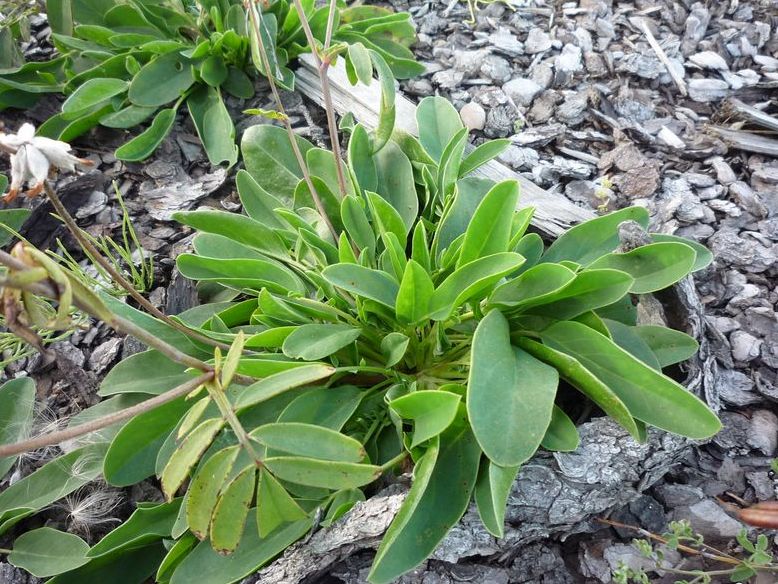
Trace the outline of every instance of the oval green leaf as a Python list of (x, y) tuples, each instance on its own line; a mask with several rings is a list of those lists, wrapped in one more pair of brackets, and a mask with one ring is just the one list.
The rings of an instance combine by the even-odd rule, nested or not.
[(542, 332), (541, 337), (544, 343), (575, 358), (601, 380), (619, 396), (634, 417), (658, 428), (694, 439), (703, 439), (712, 436), (722, 427), (717, 417), (701, 400), (670, 378), (652, 369), (604, 336), (582, 324), (574, 322), (558, 322)]
[(288, 357), (302, 359), (308, 361), (314, 361), (328, 356), (351, 344), (358, 339), (361, 333), (361, 329), (343, 324), (307, 324), (299, 327), (295, 330), (285, 339), (282, 349), (284, 354)]
[(489, 459), (496, 464), (507, 467), (520, 465), (532, 456), (540, 444), (551, 420), (553, 406), (558, 384), (558, 374), (556, 370), (522, 350), (511, 346), (509, 323), (498, 310), (492, 310), (478, 323), (473, 339), (466, 405), (470, 423), (480, 446)]
[(363, 460), (366, 454), (362, 445), (355, 439), (328, 428), (306, 423), (284, 422), (268, 424), (261, 426), (250, 433), (251, 437), (270, 449), (292, 455), (311, 458), (320, 460), (358, 463)]

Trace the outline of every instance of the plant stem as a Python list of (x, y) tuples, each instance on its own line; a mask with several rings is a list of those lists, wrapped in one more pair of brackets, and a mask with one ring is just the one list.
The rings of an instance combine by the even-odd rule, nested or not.
[(196, 389), (201, 385), (214, 378), (213, 371), (203, 374), (168, 391), (138, 404), (122, 410), (73, 427), (43, 435), (9, 445), (0, 445), (0, 457), (13, 456), (48, 446), (56, 445), (102, 429), (118, 422), (124, 421), (188, 394)]
[(385, 472), (389, 470), (394, 466), (398, 464), (407, 458), (408, 453), (404, 451), (399, 454), (382, 465), (381, 466), (382, 472)]
[(7, 555), (12, 553), (12, 550), (3, 548), (0, 548), (0, 554), (4, 554)]
[[(701, 551), (682, 544), (678, 544), (677, 549), (693, 555), (698, 555), (708, 559), (731, 565), (739, 566), (742, 562), (734, 558), (712, 553)], [(596, 521), (614, 527), (632, 530), (646, 537), (664, 544), (668, 543), (666, 539), (658, 535), (644, 529), (631, 525), (608, 519), (601, 518), (597, 518)]]
[(223, 344), (197, 332), (192, 330), (164, 314), (138, 292), (130, 282), (106, 260), (89, 239), (84, 236), (81, 230), (48, 181), (44, 181), (44, 189), (55, 210), (86, 254), (95, 262), (101, 266), (140, 306), (153, 316), (186, 335), (212, 346), (228, 349), (229, 345)]
[[(323, 60), (319, 54), (311, 28), (302, 6), (300, 0), (293, 0), (299, 15), (302, 26), (316, 63), (318, 73), (322, 87), (322, 92), (332, 150), (335, 158), (336, 171), (341, 198), (345, 197), (347, 192), (340, 146), (340, 142), (337, 130), (327, 71), (330, 64), (329, 57), (325, 56)], [(334, 19), (337, 9), (336, 0), (330, 0), (324, 47), (325, 53), (330, 47), (334, 24)]]
[(251, 457), (258, 468), (264, 466), (262, 459), (254, 447), (248, 434), (243, 427), (225, 395), (222, 387), (216, 385), (216, 383), (207, 383), (206, 387), (211, 397), (218, 408), (222, 416), (227, 422), (235, 434), (240, 445)]
[[(102, 320), (109, 326), (115, 330), (135, 337), (149, 346), (160, 351), (174, 361), (188, 367), (192, 367), (205, 372), (212, 372), (214, 368), (202, 361), (184, 353), (126, 319), (114, 314), (95, 314), (93, 308), (74, 295), (73, 305), (94, 317)], [(22, 289), (52, 299), (57, 300), (60, 295), (50, 280), (41, 280), (34, 282), (16, 282), (9, 279), (0, 280), (0, 287), (10, 287)], [(30, 267), (5, 252), (0, 251), (0, 263), (19, 273), (28, 273), (36, 268)]]
[[(317, 210), (322, 217), (336, 244), (338, 240), (338, 234), (323, 205), (319, 195), (312, 182), (308, 168), (297, 143), (297, 139), (285, 110), (272, 73), (266, 48), (259, 29), (258, 14), (255, 4), (257, 0), (247, 0), (247, 10), (260, 55), (264, 71), (272, 92), (277, 109), (282, 115), (282, 121), (288, 134), (291, 146), (306, 183), (308, 187)], [(306, 18), (301, 13), (301, 22), (307, 23)]]

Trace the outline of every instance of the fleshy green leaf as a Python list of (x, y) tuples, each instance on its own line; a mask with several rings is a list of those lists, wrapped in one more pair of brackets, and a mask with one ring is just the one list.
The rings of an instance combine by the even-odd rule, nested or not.
[(419, 140), (431, 158), (438, 162), (446, 146), (453, 137), (463, 126), (459, 114), (452, 104), (445, 98), (435, 96), (423, 98), (416, 109), (416, 117), (419, 129)]
[(546, 450), (566, 452), (574, 451), (579, 446), (580, 438), (574, 423), (561, 408), (555, 405), (553, 411), (552, 418), (541, 444)]
[(186, 277), (194, 280), (218, 282), (226, 286), (233, 287), (238, 289), (247, 288), (258, 290), (265, 288), (274, 293), (283, 294), (290, 292), (304, 293), (306, 289), (305, 285), (295, 273), (281, 264), (270, 260), (240, 258), (233, 259), (213, 258), (192, 254), (180, 254), (176, 259), (176, 264), (180, 272)]
[[(8, 381), (0, 387), (0, 444), (12, 444), (29, 437), (33, 422), (36, 388), (35, 383), (30, 377), (23, 377)], [(17, 460), (17, 456), (0, 458), (0, 478), (7, 474)]]
[(145, 159), (152, 154), (169, 133), (172, 128), (176, 115), (176, 108), (162, 109), (158, 112), (151, 124), (146, 130), (117, 149), (115, 155), (119, 160), (128, 161), (140, 161)]
[(173, 453), (161, 474), (161, 481), (162, 489), (168, 499), (172, 499), (173, 496), (189, 474), (191, 470), (211, 443), (218, 432), (222, 429), (224, 422), (220, 419), (209, 419), (197, 426), (190, 434), (186, 436)]
[(128, 82), (122, 79), (112, 78), (94, 78), (88, 80), (77, 88), (65, 101), (62, 105), (62, 112), (66, 114), (76, 114), (95, 107), (113, 97), (126, 91), (128, 87)]
[(256, 467), (252, 465), (245, 468), (231, 481), (223, 488), (213, 513), (210, 535), (212, 545), (217, 552), (225, 555), (234, 552), (240, 541), (249, 512), (249, 508), (254, 494), (256, 479)]
[(392, 367), (401, 361), (405, 354), (410, 341), (410, 337), (398, 332), (391, 332), (382, 339), (380, 347), (382, 353), (386, 358), (385, 367)]
[(226, 584), (236, 582), (254, 572), (280, 554), (290, 545), (308, 532), (312, 524), (312, 520), (307, 518), (290, 524), (275, 531), (266, 538), (260, 538), (255, 519), (255, 514), (249, 513), (250, 520), (246, 524), (242, 538), (235, 552), (229, 556), (220, 556), (211, 546), (209, 541), (200, 542), (175, 570), (171, 579), (171, 584)]
[(496, 537), (500, 538), (504, 537), (504, 519), (507, 501), (511, 489), (519, 470), (519, 466), (503, 467), (496, 464), (484, 457), (481, 462), (474, 493), (474, 497), (481, 520), (488, 531)]
[(628, 431), (635, 439), (639, 441), (640, 433), (635, 421), (624, 403), (608, 386), (596, 377), (577, 360), (570, 356), (527, 338), (518, 338), (517, 344), (535, 357), (556, 368), (562, 378), (578, 389), (588, 397), (607, 414)]
[(180, 398), (137, 416), (124, 425), (112, 441), (105, 458), (103, 470), (106, 482), (115, 486), (130, 486), (154, 475), (157, 455), (162, 445), (186, 411), (191, 407), (192, 403)]
[(530, 268), (516, 277), (511, 279), (497, 287), (489, 298), (489, 305), (513, 309), (538, 303), (544, 298), (548, 298), (558, 292), (575, 279), (576, 275), (573, 271), (559, 264), (543, 263)]
[(132, 103), (139, 106), (161, 106), (179, 98), (194, 82), (191, 67), (191, 61), (178, 52), (174, 51), (155, 58), (142, 67), (130, 84), (128, 96)]
[(410, 448), (414, 448), (420, 444), (441, 433), (453, 422), (457, 414), (461, 397), (451, 392), (436, 390), (423, 390), (413, 392), (392, 400), (389, 405), (400, 417), (414, 421), (413, 439)]
[(268, 448), (292, 455), (330, 461), (343, 462), (359, 462), (363, 460), (366, 453), (361, 444), (355, 439), (328, 428), (312, 424), (289, 422), (268, 424), (261, 426), (250, 433), (251, 437)]
[(87, 556), (91, 558), (115, 556), (118, 551), (139, 547), (158, 540), (162, 537), (170, 537), (177, 516), (183, 499), (178, 498), (168, 503), (156, 504), (137, 508), (127, 520), (105, 536), (88, 551)]
[(266, 458), (265, 463), (266, 467), (279, 479), (306, 486), (327, 488), (336, 490), (360, 487), (373, 482), (379, 477), (382, 471), (381, 467), (367, 464), (361, 464), (350, 462), (339, 462), (291, 456)]
[(657, 358), (661, 367), (665, 367), (688, 359), (695, 354), (700, 345), (694, 338), (682, 332), (661, 326), (647, 325), (641, 325), (633, 328), (634, 333), (643, 339)]
[(291, 389), (305, 385), (332, 375), (336, 368), (323, 364), (313, 364), (285, 371), (272, 375), (253, 384), (244, 389), (237, 398), (235, 408), (245, 408), (262, 402)]
[(629, 207), (585, 222), (573, 227), (559, 237), (548, 249), (542, 258), (543, 262), (558, 262), (562, 260), (574, 261), (584, 266), (588, 265), (600, 257), (615, 250), (620, 244), (618, 225), (625, 221), (636, 221), (644, 228), (648, 227), (649, 218), (648, 211), (641, 207)]
[(395, 309), (398, 318), (401, 322), (412, 324), (419, 323), (429, 315), (429, 306), (434, 290), (434, 285), (427, 271), (417, 262), (412, 259), (407, 262), (397, 296)]
[(307, 361), (314, 361), (326, 357), (351, 344), (360, 336), (362, 330), (351, 326), (340, 324), (309, 324), (296, 328), (286, 339), (283, 344), (283, 353), (289, 357), (303, 359)]
[(390, 141), (379, 151), (373, 155), (376, 173), (376, 188), (372, 189), (361, 183), (362, 188), (366, 190), (374, 190), (392, 205), (399, 214), (405, 225), (404, 233), (409, 233), (418, 215), (419, 204), (414, 181), (411, 163), (397, 145)]
[(576, 278), (555, 292), (524, 301), (520, 306), (520, 310), (528, 310), (534, 314), (542, 315), (561, 320), (573, 318), (588, 311), (612, 304), (626, 295), (632, 286), (633, 278), (624, 272), (609, 269), (593, 270), (588, 269), (577, 274)]
[(281, 242), (273, 231), (261, 223), (248, 217), (234, 213), (211, 210), (199, 210), (188, 212), (179, 212), (174, 214), (173, 218), (177, 221), (205, 233), (219, 235), (274, 257), (281, 256), (286, 257), (286, 251)]
[(508, 148), (511, 143), (510, 139), (496, 139), (485, 142), (474, 149), (470, 154), (465, 157), (460, 166), (459, 171), (459, 177), (463, 177), (472, 172), (484, 164), (497, 157)]
[[(241, 148), (246, 169), (264, 190), (291, 206), (297, 185), (303, 175), (289, 140), (289, 136), (283, 128), (267, 125), (255, 125), (247, 129), (243, 135), (241, 142)], [(295, 136), (296, 142), (303, 156), (313, 147), (311, 143), (299, 136)]]
[(525, 259), (516, 253), (503, 252), (480, 258), (456, 270), (439, 285), (433, 294), (430, 303), (430, 318), (437, 320), (444, 320), (449, 317), (453, 309), (475, 296), (488, 294), (490, 288), (503, 277), (511, 273), (520, 267)]
[(257, 524), (260, 538), (265, 538), (283, 523), (302, 520), (306, 517), (306, 513), (289, 494), (279, 481), (263, 468), (259, 472), (257, 502)]
[(478, 443), (489, 459), (496, 464), (507, 467), (520, 465), (532, 456), (540, 444), (551, 420), (553, 406), (558, 384), (558, 374), (556, 370), (522, 350), (511, 346), (509, 323), (498, 310), (491, 310), (479, 323), (474, 335), (468, 384), (467, 405), (469, 420)]
[[(635, 331), (635, 327), (629, 326), (619, 322), (607, 319), (603, 319), (599, 322), (607, 328), (601, 331), (600, 326), (593, 326), (588, 322), (584, 322), (584, 324), (611, 338), (613, 342), (647, 365), (657, 370), (662, 370), (658, 360), (649, 346)], [(593, 313), (586, 313), (597, 318)]]
[(106, 376), (101, 383), (98, 395), (105, 396), (127, 393), (141, 393), (153, 395), (158, 395), (192, 379), (192, 374), (186, 372), (187, 368), (174, 362), (166, 356), (156, 350), (150, 350), (135, 354), (119, 362)]
[(34, 576), (41, 578), (53, 576), (79, 567), (87, 563), (86, 553), (89, 549), (89, 545), (77, 536), (47, 527), (43, 527), (24, 533), (15, 540), (13, 550), (8, 556), (8, 560), (11, 564), (28, 572)]
[(223, 101), (219, 90), (213, 87), (202, 85), (187, 98), (187, 107), (191, 117), (209, 160), (212, 165), (218, 165), (226, 162), (230, 168), (237, 162), (239, 153), (235, 140), (235, 129), (230, 115)]
[(440, 449), (430, 448), (417, 466), (411, 490), (385, 535), (376, 554), (368, 579), (373, 584), (387, 584), (418, 565), (428, 557), (465, 512), (471, 497), (476, 480), (481, 452), (472, 433), (464, 420), (457, 420), (440, 437)]
[(354, 43), (348, 45), (348, 56), (356, 76), (359, 81), (367, 86), (371, 84), (373, 67), (369, 53), (362, 43)]
[(394, 309), (399, 288), (397, 282), (385, 272), (351, 264), (338, 264), (326, 267), (322, 273), (325, 279), (333, 285), (355, 294), (375, 301), (389, 308)]
[(667, 234), (653, 233), (649, 235), (654, 242), (669, 242), (682, 243), (692, 248), (696, 253), (695, 261), (692, 270), (694, 272), (701, 270), (705, 268), (712, 263), (714, 257), (710, 250), (703, 245), (693, 240), (678, 236)]
[(201, 540), (206, 538), (208, 533), (214, 508), (223, 485), (229, 474), (239, 452), (239, 445), (218, 451), (205, 461), (195, 475), (187, 491), (186, 500), (186, 516), (187, 524), (192, 533)]
[(665, 288), (679, 281), (693, 270), (696, 256), (696, 252), (689, 246), (683, 243), (667, 242), (645, 245), (624, 253), (611, 253), (603, 256), (590, 264), (589, 269), (616, 269), (629, 274), (635, 279), (630, 291), (639, 294), (654, 292)]
[(618, 395), (635, 418), (664, 430), (695, 439), (709, 438), (722, 427), (717, 417), (701, 400), (670, 378), (652, 369), (616, 345), (611, 340), (582, 324), (574, 322), (558, 322), (542, 332), (541, 337), (544, 343), (574, 357)]
[(519, 195), (519, 185), (517, 181), (509, 180), (497, 184), (484, 196), (477, 208), (465, 233), (465, 237), (456, 267), (461, 267), (477, 259), (494, 254), (508, 251), (508, 245), (511, 235), (512, 219), (514, 215)]

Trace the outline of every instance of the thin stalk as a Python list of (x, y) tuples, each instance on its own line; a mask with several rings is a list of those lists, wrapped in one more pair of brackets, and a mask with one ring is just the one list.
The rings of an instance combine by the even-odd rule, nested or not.
[(404, 451), (399, 454), (382, 465), (381, 466), (382, 472), (385, 472), (389, 470), (397, 464), (401, 463), (403, 461), (408, 457), (408, 453)]
[(48, 181), (44, 181), (44, 189), (55, 210), (73, 236), (88, 256), (97, 263), (143, 308), (151, 315), (161, 320), (170, 326), (187, 335), (211, 346), (228, 349), (229, 345), (223, 344), (197, 332), (192, 330), (164, 314), (135, 289), (133, 285), (107, 260), (102, 255), (89, 239), (84, 236), (74, 219), (63, 204)]
[[(697, 555), (712, 560), (731, 565), (739, 566), (742, 562), (734, 558), (714, 553), (704, 552), (682, 544), (678, 544), (677, 549), (693, 555)], [(614, 527), (632, 530), (648, 538), (663, 544), (669, 543), (665, 538), (644, 529), (631, 525), (608, 519), (601, 518), (597, 518), (596, 521)]]
[[(293, 0), (299, 16), (308, 43), (311, 48), (317, 67), (318, 73), (322, 87), (322, 95), (327, 118), (327, 122), (332, 149), (335, 159), (337, 177), (341, 197), (345, 197), (347, 192), (340, 146), (340, 142), (337, 130), (327, 71), (331, 63), (328, 57), (322, 58), (317, 49), (314, 37), (300, 0)], [(330, 47), (337, 7), (335, 0), (330, 0), (324, 47), (325, 54)]]
[[(104, 321), (107, 325), (115, 330), (135, 337), (149, 346), (161, 352), (177, 363), (206, 372), (212, 372), (214, 368), (202, 361), (184, 353), (131, 322), (117, 315), (95, 314), (91, 306), (74, 296), (73, 305), (94, 317)], [(0, 280), (0, 287), (9, 287), (22, 289), (54, 300), (58, 300), (59, 294), (56, 288), (48, 279), (31, 282), (16, 281), (10, 278)], [(29, 273), (37, 268), (28, 266), (5, 252), (0, 252), (0, 263), (19, 273)]]
[(148, 411), (188, 394), (196, 389), (201, 385), (214, 378), (213, 371), (203, 374), (168, 391), (143, 402), (119, 411), (64, 430), (49, 433), (9, 445), (0, 445), (0, 457), (14, 456), (45, 447), (51, 446), (89, 434)]
[[(257, 9), (253, 6), (246, 6), (253, 33), (256, 38), (262, 65), (277, 107), (288, 135), (295, 156), (316, 207), (336, 243), (338, 239), (338, 235), (322, 203), (319, 195), (312, 182), (307, 165), (297, 143), (296, 137), (284, 107), (272, 73), (266, 48), (259, 29)], [(302, 13), (301, 14), (301, 22), (307, 22)], [(250, 4), (256, 0), (246, 0)]]
[(258, 468), (264, 466), (262, 459), (254, 447), (248, 434), (240, 422), (234, 410), (226, 397), (222, 388), (214, 383), (208, 383), (206, 387), (211, 397), (218, 408), (222, 416), (227, 422), (234, 433), (240, 445), (251, 457)]

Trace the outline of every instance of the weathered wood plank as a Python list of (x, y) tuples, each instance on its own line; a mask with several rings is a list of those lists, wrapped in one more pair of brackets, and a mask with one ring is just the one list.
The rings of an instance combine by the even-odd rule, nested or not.
[[(571, 226), (594, 217), (594, 212), (577, 206), (562, 196), (550, 193), (531, 182), (508, 167), (496, 161), (492, 161), (479, 169), (476, 173), (494, 180), (517, 179), (521, 186), (520, 207), (534, 206), (536, 210), (532, 224), (549, 236), (557, 236)], [(360, 85), (354, 87), (348, 82), (342, 58), (337, 67), (331, 67), (329, 74), (333, 105), (337, 113), (343, 115), (350, 111), (357, 120), (371, 128), (375, 128), (378, 121), (378, 106), (380, 102), (380, 87), (376, 81), (369, 86)], [(302, 93), (320, 104), (323, 103), (319, 78), (314, 63), (307, 54), (299, 59), (300, 64), (296, 72), (297, 87)], [(396, 100), (396, 126), (414, 135), (418, 135), (415, 115), (416, 105), (399, 94)]]

